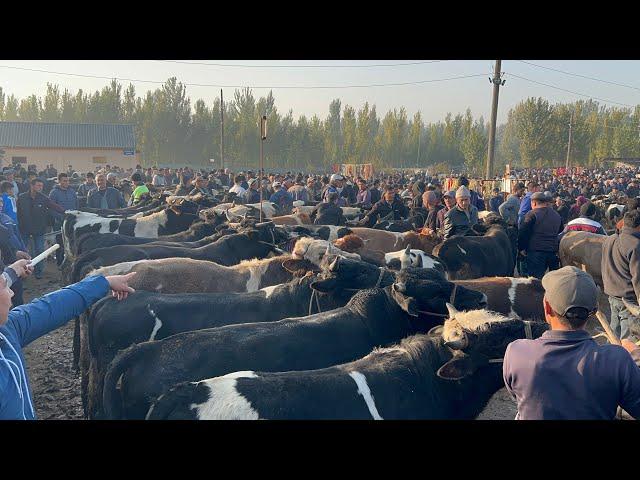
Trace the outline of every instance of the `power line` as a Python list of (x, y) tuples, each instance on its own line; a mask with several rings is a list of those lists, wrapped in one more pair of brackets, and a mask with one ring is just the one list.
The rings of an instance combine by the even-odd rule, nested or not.
[[(180, 82), (186, 86), (204, 87), (227, 88), (245, 88), (245, 87), (257, 89), (335, 89), (358, 88), (366, 88), (396, 86), (416, 85), (476, 77), (483, 76), (486, 74), (474, 74), (435, 79), (407, 82), (403, 82), (380, 84), (356, 85), (320, 86), (295, 86), (291, 85), (285, 86), (262, 86), (240, 85), (202, 84)], [(0, 68), (4, 68), (59, 75), (99, 79), (116, 80), (140, 83), (165, 84), (165, 81), (133, 79), (111, 76), (103, 76), (52, 71), (40, 69), (0, 65)]]
[(278, 65), (260, 65), (238, 64), (226, 64), (216, 63), (183, 61), (167, 60), (155, 60), (159, 62), (172, 63), (191, 65), (199, 65), (223, 67), (257, 68), (359, 68), (382, 67), (389, 67), (413, 65), (419, 65), (443, 62), (448, 60), (437, 60), (413, 62), (389, 64), (350, 65)]
[(623, 87), (633, 89), (640, 92), (640, 88), (634, 86), (611, 81), (601, 79), (584, 75), (579, 74), (565, 71), (545, 66), (522, 60), (518, 60), (519, 62), (534, 66), (540, 68), (548, 70), (553, 71), (567, 75), (583, 78), (604, 83)]
[(574, 94), (580, 96), (605, 102), (632, 108), (636, 107), (635, 106), (597, 97), (590, 95), (577, 92), (559, 87), (549, 84), (529, 79), (525, 77), (520, 76), (513, 73), (508, 73), (512, 76), (529, 82), (534, 83), (545, 86), (555, 89)]

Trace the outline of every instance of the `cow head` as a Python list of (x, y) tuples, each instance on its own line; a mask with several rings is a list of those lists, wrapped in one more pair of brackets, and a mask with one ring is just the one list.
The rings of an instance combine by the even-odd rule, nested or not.
[(345, 252), (334, 246), (328, 241), (309, 238), (305, 237), (298, 240), (295, 245), (292, 252), (292, 258), (301, 260), (303, 259), (308, 260), (313, 264), (320, 267), (324, 264), (328, 264), (338, 256), (342, 256), (353, 259), (360, 260), (359, 254)]
[(374, 288), (377, 284), (381, 287), (387, 286), (391, 284), (394, 277), (392, 272), (380, 268), (376, 266), (358, 259), (336, 256), (328, 266), (326, 263), (322, 265), (323, 272), (319, 279), (312, 284), (312, 288), (321, 292), (327, 292), (334, 289), (361, 289)]
[(526, 338), (529, 329), (532, 338), (539, 338), (550, 326), (545, 322), (529, 322), (529, 328), (524, 320), (512, 319), (484, 309), (464, 312), (458, 311), (455, 307), (448, 305), (450, 318), (444, 324), (442, 331), (442, 338), (445, 345), (455, 352), (453, 358), (439, 368), (437, 373), (439, 377), (450, 380), (460, 380), (473, 374), (477, 369), (489, 365), (491, 358), (498, 361), (503, 357), (509, 343), (518, 339)]
[(416, 317), (420, 312), (424, 315), (433, 314), (439, 316), (448, 314), (447, 302), (453, 301), (458, 308), (470, 310), (487, 307), (487, 296), (483, 293), (457, 285), (447, 280), (439, 271), (414, 268), (410, 268), (401, 271), (396, 276), (396, 280), (392, 288), (392, 292), (397, 303), (406, 302), (408, 297), (414, 299), (415, 312), (408, 312)]

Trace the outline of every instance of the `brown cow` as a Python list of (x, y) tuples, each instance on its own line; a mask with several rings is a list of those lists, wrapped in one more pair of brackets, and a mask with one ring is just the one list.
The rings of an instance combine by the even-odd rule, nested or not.
[(516, 318), (541, 321), (545, 320), (543, 306), (544, 289), (540, 280), (533, 277), (525, 278), (503, 277), (485, 277), (477, 279), (455, 281), (454, 283), (483, 293), (487, 296), (489, 308), (494, 311), (512, 318)]
[(313, 223), (309, 215), (305, 213), (299, 213), (295, 214), (273, 217), (269, 220), (278, 225), (309, 225)]
[(559, 255), (562, 266), (574, 266), (584, 270), (592, 276), (596, 284), (603, 288), (601, 269), (602, 246), (607, 236), (579, 231), (571, 231), (564, 235), (560, 242), (559, 251)]
[(433, 235), (417, 233), (412, 231), (406, 232), (392, 232), (368, 228), (358, 227), (349, 229), (364, 241), (366, 249), (372, 251), (380, 251), (384, 253), (388, 253), (403, 250), (409, 245), (412, 249), (420, 249), (426, 253), (431, 254), (434, 247), (439, 243), (439, 239)]

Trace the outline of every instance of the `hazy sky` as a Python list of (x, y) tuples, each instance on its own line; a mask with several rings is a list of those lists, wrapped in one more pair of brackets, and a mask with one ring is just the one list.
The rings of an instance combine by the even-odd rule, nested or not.
[[(404, 65), (386, 66), (390, 64), (423, 62), (427, 60), (369, 61), (267, 61), (231, 61), (202, 60), (197, 62), (222, 65), (190, 65), (173, 61), (0, 61), (0, 85), (6, 93), (22, 98), (34, 93), (41, 97), (46, 91), (46, 83), (51, 82), (74, 92), (81, 88), (86, 91), (100, 89), (108, 83), (108, 79), (63, 75), (59, 73), (119, 78), (125, 87), (130, 79), (163, 82), (172, 75), (187, 85), (187, 92), (193, 103), (201, 97), (209, 105), (220, 92), (219, 86), (197, 86), (188, 84), (224, 85), (225, 100), (232, 98), (235, 87), (251, 86), (257, 98), (273, 90), (278, 110), (284, 114), (291, 108), (296, 119), (299, 115), (326, 117), (331, 99), (338, 98), (357, 109), (367, 101), (376, 105), (380, 118), (387, 110), (404, 106), (410, 116), (420, 110), (426, 123), (444, 119), (447, 112), (462, 113), (469, 107), (474, 115), (489, 118), (492, 88), (488, 78), (492, 73), (494, 60), (469, 61), (459, 60)], [(502, 65), (506, 85), (500, 89), (498, 121), (504, 122), (510, 108), (526, 97), (541, 96), (554, 103), (573, 101), (586, 97), (531, 82), (536, 81), (596, 98), (608, 100), (612, 106), (636, 105), (640, 103), (640, 61), (527, 61), (546, 67), (626, 85), (620, 86), (565, 74), (513, 60), (503, 60)], [(281, 88), (288, 86), (346, 86), (414, 82), (445, 79), (467, 75), (480, 75), (475, 77), (401, 86), (378, 86), (366, 88), (293, 89)], [(157, 88), (160, 84), (136, 82), (134, 84), (140, 97), (148, 90)], [(20, 67), (58, 72), (58, 74), (20, 70), (5, 67)], [(250, 65), (254, 67), (243, 67), (230, 65)]]

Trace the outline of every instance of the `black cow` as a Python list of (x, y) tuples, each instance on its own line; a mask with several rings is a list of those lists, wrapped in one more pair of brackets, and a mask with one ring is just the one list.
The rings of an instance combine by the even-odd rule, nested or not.
[[(448, 342), (446, 333), (449, 321), (444, 324), (445, 335), (415, 335), (390, 348), (377, 349), (362, 359), (353, 362), (318, 370), (271, 373), (240, 371), (198, 382), (179, 384), (157, 399), (148, 412), (147, 419), (347, 419), (351, 420), (416, 419), (473, 419), (480, 413), (494, 393), (503, 386), (501, 360), (509, 342), (529, 336), (523, 320), (508, 320), (483, 311), (470, 312), (476, 317), (485, 315), (490, 319), (461, 329), (469, 338), (463, 351), (454, 346), (460, 341)], [(529, 323), (531, 338), (537, 338), (548, 329), (548, 323)]]
[(71, 281), (76, 282), (83, 278), (90, 270), (104, 266), (125, 262), (147, 259), (171, 258), (178, 257), (212, 261), (225, 266), (229, 266), (237, 264), (243, 260), (255, 258), (264, 258), (273, 252), (283, 253), (273, 245), (260, 240), (260, 231), (253, 230), (246, 233), (227, 235), (207, 245), (198, 248), (175, 246), (168, 244), (155, 245), (154, 243), (139, 245), (121, 245), (105, 248), (101, 248), (81, 255), (73, 264), (71, 275)]
[(88, 320), (89, 346), (91, 354), (87, 406), (88, 417), (94, 416), (102, 399), (102, 381), (106, 369), (119, 350), (134, 344), (146, 341), (159, 340), (178, 333), (235, 324), (271, 322), (290, 317), (306, 316), (312, 312), (331, 310), (345, 305), (353, 295), (353, 291), (337, 290), (324, 294), (313, 294), (310, 284), (316, 279), (310, 274), (302, 278), (295, 279), (288, 283), (267, 287), (255, 292), (245, 293), (169, 294), (139, 291), (120, 302), (109, 296), (98, 302), (91, 310)]
[(512, 276), (515, 268), (515, 259), (513, 253), (513, 247), (509, 237), (502, 225), (491, 225), (483, 236), (452, 236), (434, 248), (433, 253), (445, 264), (450, 279), (471, 279), (489, 276)]
[[(166, 389), (181, 381), (192, 381), (246, 369), (269, 371), (301, 370), (322, 368), (353, 360), (370, 352), (374, 347), (394, 343), (411, 334), (426, 331), (442, 321), (442, 317), (433, 317), (433, 313), (444, 316), (448, 313), (437, 309), (450, 297), (439, 281), (420, 280), (412, 269), (400, 274), (400, 282), (384, 289), (367, 290), (356, 293), (345, 307), (301, 318), (291, 318), (269, 323), (250, 323), (177, 334), (159, 341), (140, 343), (120, 352), (112, 363), (105, 377), (103, 393), (103, 404), (107, 418), (143, 418), (152, 400)], [(454, 303), (461, 308), (478, 308), (484, 300), (483, 294), (460, 287)], [(120, 395), (115, 388), (120, 376), (122, 380)]]
[(160, 236), (156, 238), (148, 237), (134, 237), (125, 235), (110, 233), (91, 233), (82, 235), (77, 239), (74, 253), (76, 257), (83, 253), (94, 250), (98, 248), (104, 248), (117, 245), (138, 245), (156, 242), (194, 242), (217, 233), (216, 228), (223, 219), (219, 217), (218, 221), (214, 223), (202, 222), (195, 223), (187, 230), (172, 235)]

